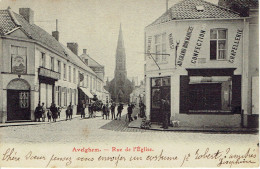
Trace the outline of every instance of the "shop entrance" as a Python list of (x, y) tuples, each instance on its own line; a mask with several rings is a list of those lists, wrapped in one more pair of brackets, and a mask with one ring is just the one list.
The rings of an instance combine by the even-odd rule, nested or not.
[[(152, 122), (162, 122), (163, 120), (163, 112), (161, 112), (161, 99), (168, 100), (170, 104), (171, 103), (170, 98), (171, 100), (170, 92), (171, 88), (170, 83), (170, 77), (162, 77), (158, 78), (152, 78), (151, 81), (151, 119)], [(168, 110), (165, 110), (170, 112), (171, 108), (170, 109), (171, 105)]]
[(25, 80), (21, 79), (15, 79), (8, 84), (7, 89), (7, 121), (22, 120), (30, 120), (30, 89), (29, 85)]

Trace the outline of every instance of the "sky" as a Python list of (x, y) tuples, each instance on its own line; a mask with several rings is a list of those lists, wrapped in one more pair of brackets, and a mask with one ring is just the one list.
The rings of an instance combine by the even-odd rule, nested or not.
[[(58, 19), (58, 30), (60, 33), (60, 42), (65, 45), (69, 42), (77, 42), (79, 46), (78, 54), (81, 55), (83, 53), (83, 49), (87, 49), (87, 53), (100, 64), (105, 66), (105, 76), (108, 76), (110, 81), (114, 77), (115, 61), (116, 48), (119, 31), (120, 23), (122, 24), (122, 28), (126, 55), (127, 74), (129, 78), (134, 77), (138, 77), (139, 82), (143, 79), (144, 71), (144, 28), (164, 13), (166, 9), (166, 0), (0, 0), (0, 9), (6, 9), (9, 5), (14, 12), (19, 13), (19, 8), (30, 7), (34, 12), (34, 18), (35, 24), (46, 30), (49, 34), (56, 29), (56, 19)], [(181, 0), (169, 0), (169, 7), (170, 7)], [(206, 0), (213, 3), (217, 3), (217, 0)]]

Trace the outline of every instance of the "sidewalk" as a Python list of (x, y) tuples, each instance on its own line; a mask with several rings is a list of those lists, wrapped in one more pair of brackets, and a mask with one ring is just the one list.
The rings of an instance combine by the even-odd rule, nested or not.
[[(0, 127), (4, 127), (15, 126), (21, 126), (34, 125), (38, 125), (52, 123), (56, 123), (52, 121), (50, 122), (49, 123), (47, 118), (46, 117), (45, 122), (37, 122), (31, 121), (21, 122), (23, 121), (19, 122), (12, 122), (4, 123), (0, 123)], [(66, 121), (66, 116), (64, 116), (60, 115), (62, 116), (55, 121), (58, 122)], [(72, 119), (76, 118), (80, 118), (80, 115), (73, 115)]]
[[(220, 127), (199, 127), (170, 127), (167, 129), (160, 128), (162, 127), (162, 125), (156, 124), (152, 124), (150, 129), (147, 130), (167, 131), (171, 131), (186, 132), (199, 132), (224, 133), (228, 133), (251, 134), (258, 133), (259, 130), (256, 128), (244, 128), (240, 127), (236, 128)], [(130, 128), (137, 128), (141, 129), (140, 127), (143, 119), (139, 118), (138, 119), (131, 122), (128, 126)]]

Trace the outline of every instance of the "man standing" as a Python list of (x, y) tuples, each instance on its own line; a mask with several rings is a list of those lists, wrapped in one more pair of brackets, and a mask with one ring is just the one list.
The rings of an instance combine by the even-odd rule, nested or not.
[(122, 111), (124, 108), (123, 109), (123, 104), (119, 103), (117, 110), (118, 111), (117, 116), (117, 118), (118, 116), (120, 121), (121, 119), (121, 115)]
[(45, 122), (46, 114), (46, 109), (44, 105), (44, 103), (42, 103), (42, 121)]
[(111, 118), (112, 120), (115, 119), (115, 103), (113, 102), (111, 106), (111, 115), (112, 117)]
[(127, 107), (128, 115), (127, 113), (129, 121), (129, 122), (133, 121), (132, 116), (131, 117), (133, 110), (133, 105), (129, 104), (128, 105), (128, 109)]
[(53, 103), (52, 102), (50, 109), (50, 110), (52, 114), (53, 121), (56, 122), (56, 120), (58, 116), (58, 110), (55, 104)]

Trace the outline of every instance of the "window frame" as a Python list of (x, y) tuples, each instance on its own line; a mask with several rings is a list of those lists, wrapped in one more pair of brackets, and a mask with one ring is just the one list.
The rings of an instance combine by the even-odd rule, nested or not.
[[(167, 62), (167, 57), (166, 55), (162, 55), (160, 54), (166, 54), (167, 51), (166, 46), (166, 42), (167, 44), (166, 39), (167, 39), (166, 36), (166, 32), (165, 32), (158, 34), (154, 35), (155, 40), (154, 41), (154, 48), (155, 52), (154, 53), (156, 54), (155, 57), (155, 61), (158, 63), (163, 63)], [(157, 55), (159, 53), (160, 55)]]
[[(228, 41), (228, 29), (226, 28), (214, 28), (210, 29), (210, 60), (213, 61), (224, 61), (228, 60), (227, 52), (228, 44), (227, 45)], [(215, 48), (216, 55), (216, 59), (211, 59), (211, 42), (214, 41), (216, 42), (216, 50)], [(219, 31), (225, 31), (226, 36), (225, 39), (220, 39), (219, 36)], [(219, 49), (219, 41), (225, 41), (225, 49)], [(211, 33), (212, 31), (216, 31), (217, 32), (216, 37), (216, 39), (212, 39), (211, 37)], [(225, 58), (221, 59), (223, 58), (219, 58), (219, 51), (224, 51), (224, 54)]]

